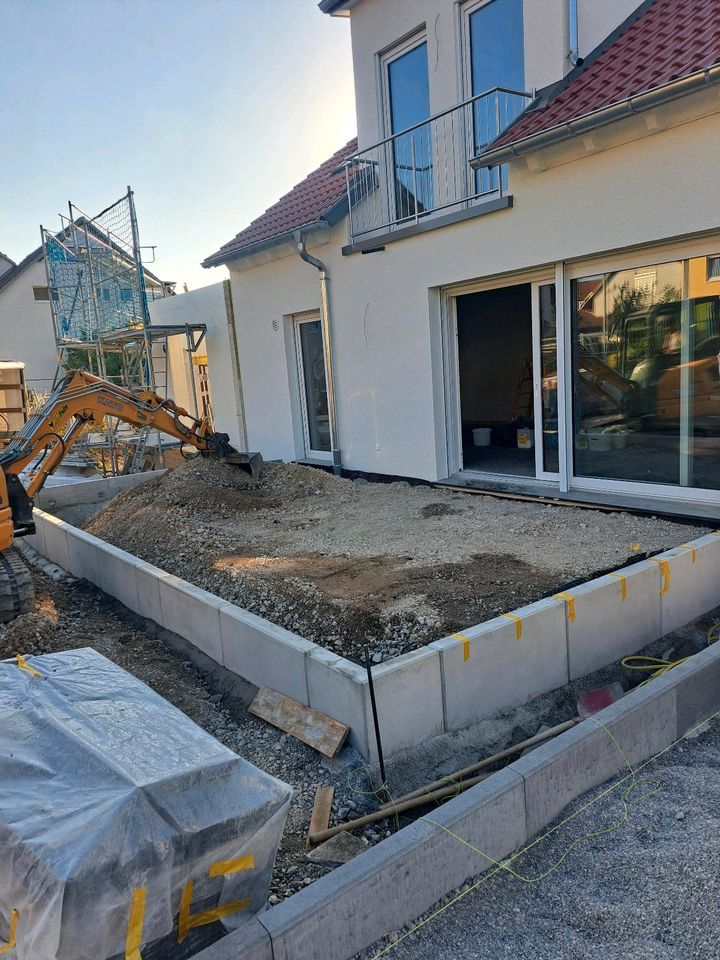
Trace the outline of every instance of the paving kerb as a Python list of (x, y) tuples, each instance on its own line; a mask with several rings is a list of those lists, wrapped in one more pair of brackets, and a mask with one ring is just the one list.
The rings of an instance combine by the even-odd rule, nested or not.
[(671, 744), (677, 736), (676, 685), (669, 677), (656, 679), (653, 683), (632, 692), (597, 715), (586, 720), (559, 738), (550, 741), (512, 764), (512, 768), (524, 777), (526, 784), (526, 807), (528, 836), (533, 836), (554, 819), (568, 804), (591, 788), (603, 783), (627, 767), (626, 760), (633, 766)]
[(318, 649), (317, 645), (231, 603), (221, 601), (219, 616), (223, 665), (257, 686), (268, 686), (306, 705), (310, 705), (305, 663), (306, 656)]
[(42, 519), (43, 530), (42, 537), (43, 551), (46, 556), (59, 566), (66, 570), (69, 570), (69, 558), (67, 524), (50, 514), (45, 514)]
[(108, 502), (121, 493), (164, 474), (166, 470), (160, 470), (107, 478), (90, 478), (80, 481), (71, 481), (48, 485), (36, 495), (36, 503), (42, 510), (49, 511), (71, 505), (88, 504), (99, 502)]
[(564, 601), (548, 598), (514, 611), (518, 621), (499, 617), (463, 631), (459, 634), (430, 643), (428, 647), (437, 651), (441, 660), (445, 730), (449, 731), (461, 729), (476, 721), (521, 704), (568, 682), (566, 627)]
[(682, 735), (694, 726), (715, 713), (720, 707), (720, 641), (673, 669), (670, 675), (677, 688), (677, 707), (678, 735)]
[(208, 948), (193, 956), (193, 960), (274, 960), (270, 935), (255, 916), (250, 919), (239, 928)]
[(570, 681), (585, 676), (624, 656), (634, 653), (662, 636), (660, 585), (661, 581), (659, 564), (643, 561), (620, 569), (613, 574), (601, 577), (578, 586), (567, 592), (572, 599), (572, 607), (566, 602), (569, 674)]
[[(472, 875), (483, 872), (493, 864), (434, 824), (418, 821), (258, 917), (271, 935), (274, 960), (325, 960), (350, 957), (381, 936), (400, 928)], [(472, 801), (465, 795), (450, 801), (432, 816), (446, 828), (465, 837), (498, 861), (526, 842), (523, 779), (509, 771), (502, 771), (492, 781), (479, 785)], [(482, 807), (483, 817), (476, 816), (478, 803)]]
[(366, 711), (366, 700), (365, 689), (368, 685), (366, 669), (318, 646), (306, 656), (305, 662), (309, 705), (332, 718), (342, 714), (350, 728), (349, 741), (366, 757), (370, 754), (368, 717)]
[[(373, 667), (372, 671), (383, 753), (388, 756), (405, 748), (411, 747), (444, 731), (442, 685), (440, 671), (440, 657), (437, 650), (424, 647)], [(368, 758), (377, 761), (377, 750), (373, 727), (369, 683), (363, 686), (368, 732)]]
[(660, 554), (652, 560), (660, 569), (662, 579), (661, 594), (662, 630), (663, 635), (678, 629), (714, 607), (720, 602), (720, 537), (711, 534), (691, 541), (687, 544)]

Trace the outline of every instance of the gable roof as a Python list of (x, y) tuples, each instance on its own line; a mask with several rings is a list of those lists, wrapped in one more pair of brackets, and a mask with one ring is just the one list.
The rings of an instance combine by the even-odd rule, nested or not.
[(720, 63), (720, 0), (646, 0), (602, 45), (560, 83), (549, 88), (500, 136), (479, 156), (485, 161), (502, 162), (510, 147), (522, 143), (529, 149), (532, 140), (542, 134), (548, 143), (554, 130), (558, 133), (571, 122), (597, 114), (616, 105), (625, 105), (629, 99), (702, 72)]
[(338, 169), (342, 163), (357, 152), (359, 142), (354, 138), (232, 239), (203, 261), (202, 266), (207, 268), (225, 263), (227, 260), (254, 252), (259, 247), (269, 246), (288, 238), (295, 230), (335, 223), (347, 212), (347, 192), (345, 172)]
[(15, 266), (15, 261), (7, 255), (0, 251), (0, 259), (2, 259), (11, 264), (11, 266)]

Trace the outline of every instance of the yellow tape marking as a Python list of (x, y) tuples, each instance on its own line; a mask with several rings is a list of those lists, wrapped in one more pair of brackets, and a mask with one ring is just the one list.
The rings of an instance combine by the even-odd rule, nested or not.
[(572, 594), (565, 592), (554, 595), (554, 598), (563, 600), (567, 603), (568, 617), (570, 622), (575, 622), (575, 599)]
[(621, 584), (621, 593), (622, 601), (625, 602), (627, 598), (627, 581), (626, 576), (618, 573), (610, 573), (609, 576), (615, 578), (619, 579)]
[(681, 549), (689, 551), (691, 555), (691, 562), (693, 565), (696, 563), (697, 549), (689, 544), (681, 545)]
[(522, 638), (522, 620), (517, 614), (507, 613), (502, 615), (502, 617), (509, 619), (515, 622), (516, 628), (516, 639), (519, 640)]
[(20, 653), (16, 654), (17, 665), (19, 669), (27, 671), (35, 678), (41, 678), (41, 673), (29, 664), (26, 659)]
[(125, 944), (125, 960), (142, 960), (141, 951), (147, 891), (145, 887), (139, 887), (134, 890), (131, 904), (129, 920)]
[(464, 661), (469, 660), (470, 656), (470, 643), (469, 639), (462, 634), (456, 633), (451, 636), (463, 644), (463, 657)]
[(652, 562), (659, 563), (661, 574), (663, 578), (663, 583), (660, 592), (661, 597), (669, 592), (671, 580), (671, 577), (669, 561), (665, 560), (660, 560), (655, 558), (651, 558)]
[(9, 937), (8, 942), (0, 948), (0, 954), (6, 953), (13, 949), (16, 945), (16, 933), (19, 917), (19, 912), (16, 908), (11, 911)]
[(182, 895), (178, 921), (178, 943), (182, 943), (191, 929), (212, 923), (228, 915), (247, 909), (252, 902), (249, 897), (212, 908), (194, 915), (190, 914), (193, 886), (193, 881), (189, 880), (186, 885)]
[(255, 863), (253, 854), (232, 860), (224, 861), (218, 861), (212, 864), (209, 869), (209, 876), (212, 877), (226, 876), (241, 871), (254, 869)]

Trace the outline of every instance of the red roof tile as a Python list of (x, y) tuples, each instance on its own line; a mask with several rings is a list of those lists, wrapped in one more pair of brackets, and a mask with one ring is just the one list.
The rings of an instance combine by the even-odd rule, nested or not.
[(610, 46), (571, 75), (568, 84), (541, 109), (527, 112), (489, 147), (487, 152), (532, 136), (647, 91), (715, 65), (720, 61), (720, 0), (656, 0), (624, 29)]
[(236, 236), (203, 262), (203, 266), (214, 266), (256, 244), (278, 237), (298, 228), (322, 220), (341, 203), (346, 195), (346, 178), (344, 172), (336, 172), (341, 163), (356, 153), (358, 148), (357, 139), (353, 139), (308, 176)]

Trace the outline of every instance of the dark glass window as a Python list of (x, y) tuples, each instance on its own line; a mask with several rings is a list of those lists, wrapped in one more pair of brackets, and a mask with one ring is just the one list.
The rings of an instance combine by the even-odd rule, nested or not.
[[(522, 91), (524, 84), (524, 45), (523, 0), (492, 0), (469, 16), (471, 83), (472, 95), (477, 96), (500, 86)], [(476, 101), (474, 108), (474, 145), (476, 154), (498, 136), (501, 131), (523, 106), (518, 98), (500, 94), (494, 94)], [(476, 172), (476, 189), (479, 194), (498, 189), (498, 171), (485, 169)]]
[[(400, 219), (414, 216), (432, 208), (433, 187), (431, 137), (429, 124), (420, 127), (396, 139), (392, 145), (392, 161), (394, 172), (396, 217)], [(423, 42), (388, 64), (388, 88), (390, 112), (391, 133), (398, 133), (429, 118), (430, 109), (427, 52), (427, 44)]]

